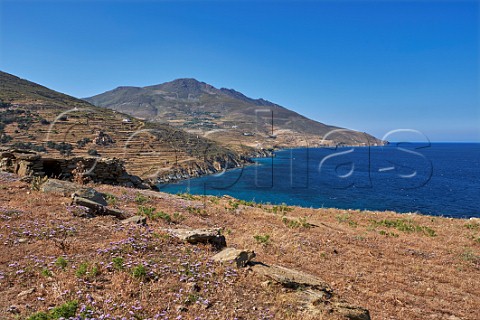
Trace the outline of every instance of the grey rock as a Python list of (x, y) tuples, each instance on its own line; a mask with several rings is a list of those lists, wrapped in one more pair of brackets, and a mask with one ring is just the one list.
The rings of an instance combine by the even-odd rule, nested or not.
[(148, 224), (145, 222), (147, 221), (146, 217), (135, 215), (137, 216), (133, 216), (122, 221), (122, 223), (126, 224), (130, 223), (144, 225)]
[(222, 262), (235, 263), (238, 268), (242, 268), (246, 266), (256, 255), (253, 251), (242, 250), (231, 248), (226, 248), (212, 257), (212, 261), (213, 260), (217, 262)]
[(74, 196), (72, 202), (72, 204), (81, 206), (85, 207), (89, 209), (89, 213), (95, 215), (112, 215), (120, 219), (124, 219), (126, 218), (125, 214), (121, 211), (114, 209), (109, 208), (98, 203), (94, 201), (84, 198), (76, 196)]
[(300, 288), (310, 288), (327, 292), (331, 292), (333, 291), (327, 283), (319, 279), (312, 275), (302, 272), (275, 265), (270, 266), (265, 264), (259, 263), (253, 263), (252, 270), (256, 273), (265, 276), (281, 284), (286, 287), (295, 289)]
[(67, 181), (60, 180), (54, 179), (48, 179), (40, 188), (41, 191), (47, 193), (51, 193), (62, 196), (76, 196), (94, 201), (100, 205), (104, 206), (108, 205), (103, 195), (95, 190), (95, 189), (83, 187), (71, 182)]
[(218, 249), (226, 248), (226, 241), (224, 236), (220, 234), (220, 229), (195, 229), (191, 230), (187, 229), (166, 229), (165, 231), (171, 235), (181, 240), (186, 241), (193, 244), (202, 243), (209, 243), (213, 245)]
[(33, 293), (34, 291), (35, 293), (35, 288), (30, 288), (32, 289), (25, 290), (21, 292), (16, 296), (19, 297), (20, 297), (28, 295)]

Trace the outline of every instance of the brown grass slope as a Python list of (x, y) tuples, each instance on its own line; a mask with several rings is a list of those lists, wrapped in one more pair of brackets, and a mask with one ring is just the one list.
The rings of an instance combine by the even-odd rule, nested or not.
[(125, 225), (111, 217), (81, 218), (71, 215), (82, 208), (69, 206), (70, 199), (32, 191), (28, 185), (12, 175), (0, 174), (0, 319), (19, 319), (74, 300), (78, 302), (77, 315), (83, 312), (97, 318), (103, 315), (141, 319), (152, 318), (157, 315), (171, 319), (260, 319), (312, 319), (293, 298), (296, 290), (279, 287), (246, 269), (237, 270), (230, 266), (213, 264), (209, 259), (214, 253), (210, 246), (185, 244), (168, 236), (161, 229), (178, 228), (221, 227), (226, 236), (228, 246), (255, 250), (259, 262), (276, 264), (310, 273), (329, 283), (338, 295), (350, 303), (368, 308), (373, 319), (477, 319), (480, 306), (480, 224), (474, 221), (381, 212), (273, 206), (242, 202), (232, 198), (202, 197), (187, 195), (177, 196), (102, 185), (95, 188), (108, 194), (109, 205), (132, 214), (150, 212), (147, 226)]

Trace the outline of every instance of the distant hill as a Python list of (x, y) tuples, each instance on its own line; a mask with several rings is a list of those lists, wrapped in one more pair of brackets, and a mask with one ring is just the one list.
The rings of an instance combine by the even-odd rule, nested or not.
[[(307, 118), (272, 102), (262, 99), (252, 99), (237, 91), (223, 88), (218, 89), (206, 83), (191, 79), (178, 79), (173, 81), (157, 85), (144, 87), (119, 87), (113, 90), (85, 99), (92, 104), (122, 112), (154, 122), (165, 122), (193, 133), (199, 134), (231, 146), (243, 144), (255, 147), (283, 147), (316, 146), (323, 144), (372, 145), (383, 142), (368, 134), (324, 124)], [(333, 134), (326, 135), (334, 130)]]
[[(87, 102), (52, 90), (40, 85), (0, 71), (0, 147), (23, 149), (31, 149), (44, 153), (46, 157), (97, 156), (123, 158), (126, 162), (126, 167), (129, 172), (145, 178), (154, 178), (159, 175), (164, 181), (215, 172), (225, 167), (234, 167), (242, 164), (247, 159), (234, 151), (221, 146), (216, 142), (184, 131), (165, 124), (149, 123), (119, 112), (94, 106)], [(243, 149), (244, 153), (253, 153), (254, 149)]]

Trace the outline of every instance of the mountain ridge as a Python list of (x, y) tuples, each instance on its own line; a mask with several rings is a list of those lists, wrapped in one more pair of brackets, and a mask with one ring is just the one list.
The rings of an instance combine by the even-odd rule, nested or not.
[(115, 110), (139, 117), (152, 122), (165, 122), (190, 132), (208, 137), (231, 147), (241, 144), (253, 147), (260, 145), (265, 148), (283, 148), (304, 146), (345, 145), (358, 145), (362, 146), (384, 144), (381, 140), (365, 133), (326, 124), (310, 119), (292, 110), (262, 98), (254, 99), (236, 90), (223, 87), (219, 89), (205, 82), (190, 78), (180, 78), (164, 83), (141, 87), (121, 86), (97, 95), (83, 99), (97, 106)]

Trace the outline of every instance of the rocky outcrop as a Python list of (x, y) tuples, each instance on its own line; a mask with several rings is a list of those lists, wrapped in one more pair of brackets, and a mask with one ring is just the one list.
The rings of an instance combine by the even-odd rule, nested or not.
[(124, 161), (116, 158), (79, 157), (63, 158), (48, 158), (38, 153), (31, 151), (11, 149), (13, 150), (0, 150), (0, 171), (10, 172), (22, 176), (46, 176), (71, 181), (81, 175), (81, 178), (91, 182), (146, 189), (151, 188), (138, 177), (130, 174), (125, 169)]
[(292, 293), (295, 297), (297, 302), (305, 312), (323, 319), (327, 314), (333, 316), (337, 319), (360, 320), (371, 320), (370, 315), (367, 309), (350, 304), (339, 299), (335, 294), (332, 288), (325, 282), (312, 275), (299, 271), (275, 265), (268, 265), (260, 263), (252, 263), (251, 269), (259, 275), (266, 277), (283, 286), (283, 287), (293, 289)]
[(226, 241), (224, 236), (220, 234), (220, 229), (165, 229), (165, 231), (174, 237), (192, 244), (203, 243), (208, 243), (214, 245), (217, 249), (221, 249), (226, 247)]
[(83, 187), (71, 182), (67, 181), (60, 180), (54, 179), (49, 179), (40, 186), (40, 191), (47, 193), (52, 193), (57, 195), (66, 197), (75, 196), (87, 199), (95, 202), (106, 207), (107, 203), (103, 195), (92, 188)]
[(193, 178), (218, 173), (230, 169), (239, 168), (253, 162), (246, 157), (237, 157), (233, 155), (226, 155), (224, 156), (219, 156), (207, 159), (203, 161), (188, 161), (174, 165), (159, 174), (156, 178), (155, 184), (168, 183)]

